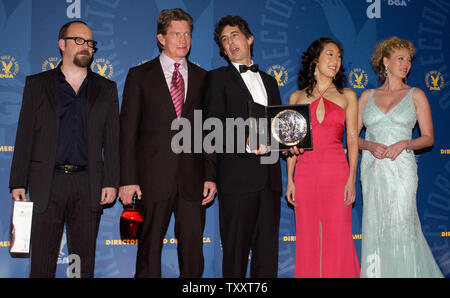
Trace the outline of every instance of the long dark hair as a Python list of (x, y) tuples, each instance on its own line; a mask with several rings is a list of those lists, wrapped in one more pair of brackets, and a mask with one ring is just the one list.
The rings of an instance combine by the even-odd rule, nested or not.
[[(316, 63), (326, 44), (331, 43), (335, 44), (339, 49), (341, 53), (341, 57), (343, 57), (343, 52), (342, 48), (338, 42), (330, 38), (326, 37), (321, 37), (313, 42), (303, 54), (302, 57), (302, 66), (299, 72), (298, 77), (298, 84), (299, 90), (306, 89), (307, 96), (311, 96), (315, 86), (316, 86), (317, 82), (314, 75), (317, 63)], [(344, 73), (345, 71), (343, 67), (342, 59), (340, 68), (333, 79), (333, 83), (336, 87), (339, 93), (343, 94), (343, 89), (345, 85), (345, 80), (346, 78)]]

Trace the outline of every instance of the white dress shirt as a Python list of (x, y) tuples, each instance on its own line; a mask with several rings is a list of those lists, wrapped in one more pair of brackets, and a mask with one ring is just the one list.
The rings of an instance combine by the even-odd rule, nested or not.
[[(165, 52), (161, 52), (159, 58), (163, 71), (167, 84), (169, 90), (170, 90), (173, 73), (175, 68), (174, 65), (175, 61), (163, 53)], [(180, 65), (178, 69), (181, 74), (183, 78), (185, 90), (184, 95), (184, 100), (186, 100), (186, 98), (188, 87), (188, 69), (187, 62), (186, 58), (184, 58), (179, 61), (176, 63), (180, 63)]]
[[(253, 99), (254, 102), (262, 105), (267, 106), (268, 104), (267, 93), (263, 82), (259, 72), (255, 72), (248, 70), (245, 72), (240, 74)], [(246, 144), (246, 152), (251, 154), (251, 150), (249, 144)], [(235, 66), (239, 73), (239, 64), (231, 62)], [(251, 64), (253, 66), (253, 60)], [(266, 147), (269, 149), (269, 146)]]
[[(267, 93), (263, 82), (259, 72), (254, 72), (249, 70), (245, 72), (240, 74), (252, 97), (254, 102), (266, 106), (268, 105), (267, 97)], [(239, 64), (231, 62), (234, 66), (239, 71)], [(252, 63), (253, 66), (253, 60)]]

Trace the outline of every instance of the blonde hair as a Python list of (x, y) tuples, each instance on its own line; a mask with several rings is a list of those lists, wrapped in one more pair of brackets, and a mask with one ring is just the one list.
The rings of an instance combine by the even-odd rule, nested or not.
[[(166, 35), (168, 29), (172, 21), (185, 21), (189, 24), (191, 32), (193, 31), (193, 18), (186, 12), (180, 8), (176, 8), (172, 9), (165, 9), (161, 11), (158, 17), (157, 24), (157, 34)], [(164, 47), (157, 39), (157, 44), (160, 51), (163, 51)]]
[(394, 36), (381, 41), (377, 45), (374, 53), (372, 56), (371, 61), (372, 65), (377, 72), (379, 77), (380, 81), (384, 81), (386, 79), (385, 70), (386, 72), (385, 66), (383, 62), (384, 57), (390, 58), (395, 51), (399, 49), (407, 49), (410, 53), (412, 59), (415, 53), (415, 49), (412, 42)]

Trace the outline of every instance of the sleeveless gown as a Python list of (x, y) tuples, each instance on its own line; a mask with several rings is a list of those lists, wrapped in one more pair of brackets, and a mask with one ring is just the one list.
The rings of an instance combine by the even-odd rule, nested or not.
[[(313, 142), (313, 149), (298, 156), (295, 168), (296, 204), (295, 210), (296, 226), (296, 249), (294, 277), (359, 277), (360, 268), (352, 237), (352, 206), (344, 207), (344, 188), (349, 175), (349, 168), (342, 142), (345, 125), (345, 111), (338, 105), (326, 99), (320, 97), (310, 104)], [(316, 115), (317, 106), (323, 100), (325, 111), (323, 122), (319, 122)]]
[[(434, 259), (430, 249), (422, 232), (416, 206), (416, 194), (418, 182), (416, 159), (413, 152), (404, 150), (393, 162), (390, 158), (376, 159), (369, 151), (363, 150), (361, 165), (361, 182), (363, 198), (362, 237), (361, 266), (361, 277), (444, 277)], [(416, 110), (412, 99), (413, 87), (405, 97), (395, 106), (385, 114), (374, 104), (372, 89), (361, 118), (366, 128), (365, 140), (390, 145), (402, 140), (410, 140), (416, 121)]]

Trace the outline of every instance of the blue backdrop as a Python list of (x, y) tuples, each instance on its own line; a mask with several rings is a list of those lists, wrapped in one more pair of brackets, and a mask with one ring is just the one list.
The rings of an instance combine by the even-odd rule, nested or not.
[[(283, 102), (287, 104), (289, 94), (295, 90), (301, 55), (312, 41), (321, 36), (329, 36), (339, 41), (344, 49), (344, 65), (347, 77), (347, 87), (354, 89), (359, 96), (363, 90), (378, 87), (377, 78), (370, 65), (370, 57), (378, 40), (394, 35), (413, 41), (418, 51), (407, 83), (425, 90), (432, 109), (435, 131), (435, 142), (433, 148), (417, 155), (419, 170), (418, 209), (424, 234), (443, 273), (450, 277), (450, 141), (449, 128), (450, 94), (448, 70), (450, 55), (450, 40), (448, 36), (450, 9), (450, 0), (231, 0), (225, 1), (201, 0), (0, 0), (0, 166), (0, 194), (2, 198), (0, 213), (0, 277), (27, 277), (29, 269), (29, 259), (12, 258), (9, 253), (9, 237), (12, 203), (8, 188), (9, 175), (25, 76), (55, 67), (60, 60), (57, 42), (60, 25), (79, 17), (92, 27), (99, 50), (94, 56), (93, 70), (117, 82), (120, 98), (128, 69), (158, 55), (156, 40), (156, 19), (162, 9), (180, 7), (192, 15), (195, 20), (190, 60), (209, 70), (226, 64), (213, 40), (213, 29), (216, 22), (226, 14), (239, 15), (247, 20), (255, 36), (254, 59), (262, 69), (277, 78)], [(97, 242), (95, 277), (133, 277), (137, 246), (134, 242), (124, 243), (119, 240), (119, 217), (123, 206), (117, 201), (114, 207), (104, 210)], [(279, 238), (279, 277), (292, 277), (294, 266), (295, 231), (294, 214), (283, 196)], [(218, 218), (218, 200), (207, 211), (207, 220), (204, 235), (205, 277), (221, 277), (221, 251)], [(178, 266), (172, 220), (166, 235), (162, 255), (163, 277), (178, 277)], [(361, 246), (361, 218), (362, 202), (359, 180), (357, 186), (358, 195), (353, 211), (353, 235), (358, 254)], [(59, 259), (57, 277), (65, 277), (68, 261), (66, 242), (63, 238)], [(287, 181), (283, 162), (283, 183)]]

